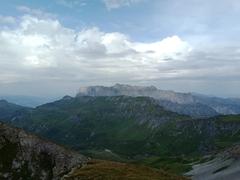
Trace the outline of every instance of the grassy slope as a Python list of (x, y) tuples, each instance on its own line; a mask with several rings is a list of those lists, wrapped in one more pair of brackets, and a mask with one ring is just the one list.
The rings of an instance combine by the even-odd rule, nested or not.
[(78, 169), (77, 169), (67, 178), (65, 179), (84, 179), (105, 180), (123, 180), (121, 179), (130, 180), (183, 180), (187, 179), (187, 178), (170, 174), (165, 172), (161, 170), (154, 169), (144, 166), (135, 165), (115, 162), (98, 160), (91, 160), (85, 167)]

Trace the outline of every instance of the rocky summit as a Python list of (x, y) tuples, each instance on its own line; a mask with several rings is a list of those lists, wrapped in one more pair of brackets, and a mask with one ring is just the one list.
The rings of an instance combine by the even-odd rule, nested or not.
[(184, 93), (176, 92), (168, 90), (163, 90), (159, 89), (154, 86), (136, 86), (121, 84), (116, 84), (113, 86), (108, 87), (104, 86), (97, 86), (81, 87), (78, 92), (77, 96), (119, 96), (121, 95), (137, 97), (138, 96), (144, 96), (151, 97), (159, 101), (159, 104), (163, 106), (168, 110), (182, 114), (189, 115), (195, 118), (212, 117), (221, 114), (225, 115), (230, 114), (240, 114), (240, 99), (223, 98), (207, 96), (199, 94), (193, 93)]
[(122, 95), (131, 96), (145, 96), (152, 97), (156, 99), (168, 100), (172, 102), (176, 102), (182, 104), (188, 103), (192, 103), (195, 101), (194, 100), (190, 93), (177, 93), (173, 91), (163, 90), (158, 89), (154, 86), (134, 86), (122, 84), (116, 84), (113, 86), (109, 87), (101, 86), (97, 86), (81, 87), (78, 92), (77, 96), (85, 96), (83, 95), (90, 96), (118, 96)]

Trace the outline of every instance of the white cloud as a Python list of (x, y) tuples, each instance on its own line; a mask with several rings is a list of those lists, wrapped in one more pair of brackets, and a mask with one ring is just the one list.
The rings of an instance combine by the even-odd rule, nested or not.
[(16, 19), (14, 17), (10, 16), (1, 16), (0, 14), (0, 24), (15, 24), (16, 23)]
[(56, 0), (57, 3), (64, 6), (68, 8), (73, 8), (77, 6), (79, 7), (80, 6), (85, 6), (86, 4), (85, 0)]
[[(1, 75), (0, 82), (14, 82), (14, 77), (16, 82), (23, 81), (29, 81), (36, 82), (42, 79), (49, 81), (56, 79), (66, 81), (72, 81), (87, 80), (92, 81), (97, 79), (102, 80), (110, 77), (115, 81), (122, 79), (127, 79), (131, 80), (157, 78), (160, 74), (158, 67), (172, 59), (172, 61), (180, 60), (190, 53), (191, 46), (186, 42), (182, 40), (177, 36), (168, 37), (162, 40), (151, 43), (146, 43), (133, 41), (127, 36), (118, 32), (108, 33), (101, 31), (96, 27), (87, 29), (77, 32), (72, 29), (64, 27), (59, 21), (49, 18), (40, 19), (31, 15), (26, 15), (20, 18), (20, 21), (16, 28), (12, 30), (7, 29), (0, 30), (0, 71)], [(168, 77), (167, 72), (164, 77)]]
[(124, 34), (118, 33), (114, 32), (116, 33), (109, 33), (105, 34), (102, 38), (102, 43), (106, 46), (108, 55), (109, 54), (116, 54), (124, 52), (131, 50), (133, 50), (131, 46), (131, 44), (128, 39)]
[(27, 14), (32, 15), (36, 17), (45, 18), (53, 18), (57, 17), (55, 15), (51, 13), (45, 12), (39, 9), (36, 9), (30, 8), (26, 6), (17, 6), (16, 9), (21, 12)]
[(144, 53), (151, 59), (155, 61), (160, 61), (158, 62), (164, 61), (167, 59), (184, 60), (185, 56), (192, 51), (192, 47), (186, 42), (182, 40), (177, 36), (171, 36), (173, 37), (168, 37), (160, 41), (152, 43), (136, 43), (134, 44), (134, 48), (139, 52)]
[(130, 6), (132, 4), (137, 3), (141, 1), (144, 1), (142, 0), (103, 0), (103, 1), (105, 4), (107, 8), (107, 9), (112, 10), (110, 9), (115, 9), (125, 6)]
[[(141, 42), (133, 40), (125, 34), (117, 32), (106, 33), (95, 27), (84, 29), (80, 31), (65, 27), (57, 19), (46, 17), (41, 18), (32, 14), (19, 17), (13, 26), (9, 25), (9, 28), (0, 28), (0, 83), (2, 88), (4, 84), (8, 84), (7, 87), (15, 87), (21, 89), (22, 83), (30, 83), (32, 87), (38, 87), (36, 91), (42, 87), (48, 92), (55, 87), (60, 87), (65, 86), (65, 89), (78, 88), (83, 81), (86, 84), (110, 84), (118, 82), (126, 83), (163, 84), (167, 87), (189, 90), (189, 87), (184, 85), (190, 82), (199, 88), (198, 82), (204, 83), (203, 90), (207, 85), (211, 86), (218, 81), (219, 88), (222, 83), (239, 84), (240, 51), (238, 46), (232, 47), (214, 47), (206, 49), (200, 49), (198, 46), (194, 47), (186, 41), (175, 35), (153, 42)], [(45, 85), (49, 84), (49, 88)], [(17, 86), (10, 86), (13, 84)]]

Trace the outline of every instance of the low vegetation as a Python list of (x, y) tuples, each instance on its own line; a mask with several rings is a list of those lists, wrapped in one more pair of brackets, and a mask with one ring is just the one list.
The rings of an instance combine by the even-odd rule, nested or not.
[(77, 169), (69, 175), (66, 179), (78, 179), (85, 180), (83, 179), (106, 180), (159, 180), (186, 180), (187, 178), (180, 176), (173, 175), (165, 172), (165, 171), (155, 169), (144, 166), (130, 164), (114, 162), (109, 161), (97, 160), (92, 160), (87, 163), (87, 165), (81, 168)]

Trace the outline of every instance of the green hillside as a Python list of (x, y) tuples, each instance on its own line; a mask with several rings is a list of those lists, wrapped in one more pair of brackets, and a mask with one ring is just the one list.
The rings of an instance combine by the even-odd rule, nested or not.
[[(168, 132), (169, 128), (174, 130), (176, 121), (191, 119), (189, 117), (181, 115), (165, 110), (160, 106), (153, 99), (145, 97), (140, 97), (136, 98), (123, 96), (118, 97), (89, 97), (67, 98), (38, 107), (30, 112), (25, 119), (17, 122), (19, 126), (22, 126), (27, 129), (38, 133), (51, 139), (79, 150), (91, 149), (100, 150), (108, 149), (112, 151), (123, 155), (130, 156), (149, 153), (152, 154), (164, 154), (169, 151), (168, 147), (159, 146), (159, 142), (163, 143), (170, 148), (171, 144), (176, 140), (176, 133), (170, 134)], [(184, 137), (181, 139), (184, 141)]]
[(69, 147), (73, 149), (78, 150), (86, 155), (96, 158), (112, 160), (124, 162), (139, 163), (158, 168), (162, 168), (171, 172), (180, 173), (187, 171), (191, 168), (191, 163), (198, 160), (201, 160), (201, 156), (210, 152), (227, 147), (239, 141), (240, 137), (239, 134), (240, 124), (238, 120), (239, 116), (223, 116), (207, 119), (191, 119), (190, 117), (165, 110), (156, 100), (148, 97), (131, 97), (125, 96), (103, 97), (96, 97), (82, 96), (74, 98), (67, 96), (60, 100), (46, 104), (33, 109), (25, 109), (9, 115), (10, 119), (7, 119), (7, 122)]

